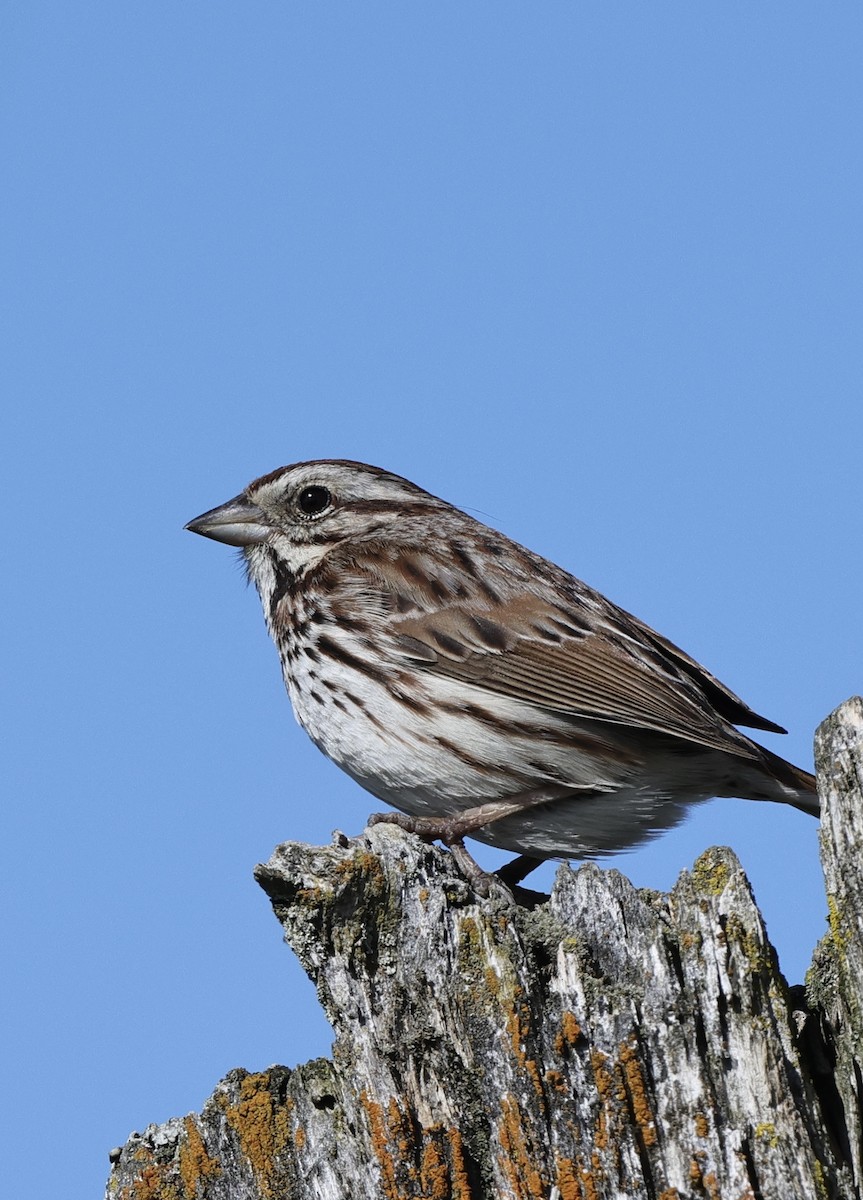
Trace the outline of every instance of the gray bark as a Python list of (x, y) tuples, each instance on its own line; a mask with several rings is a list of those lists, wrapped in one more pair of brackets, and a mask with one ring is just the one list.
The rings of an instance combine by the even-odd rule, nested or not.
[(429, 1200), (599, 1200), (603, 1198), (762, 1200), (863, 1196), (861, 1083), (863, 1072), (863, 699), (844, 704), (817, 732), (817, 762), (823, 805), (822, 852), (831, 921), (803, 988), (788, 989), (742, 869), (730, 849), (711, 849), (665, 895), (635, 889), (618, 871), (560, 868), (550, 899), (517, 901), (502, 885), (480, 899), (457, 872), (449, 855), (387, 824), (323, 849), (286, 843), (256, 873), (336, 1032), (332, 1059), (254, 1073), (233, 1070), (219, 1085), (201, 1112), (134, 1134), (113, 1157), (108, 1200), (328, 1200), (423, 1197)]

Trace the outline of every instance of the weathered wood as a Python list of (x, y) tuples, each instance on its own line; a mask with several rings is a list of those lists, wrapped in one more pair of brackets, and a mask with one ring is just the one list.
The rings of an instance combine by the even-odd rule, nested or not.
[(620, 874), (590, 865), (558, 871), (551, 897), (541, 903), (518, 902), (501, 886), (479, 899), (456, 871), (449, 855), (385, 824), (323, 849), (286, 843), (257, 874), (295, 952), (312, 979), (336, 1034), (332, 1060), (252, 1074), (235, 1070), (218, 1087), (202, 1112), (133, 1135), (117, 1156), (107, 1192), (109, 1200), (332, 1200), (371, 1198), (599, 1200), (603, 1198), (799, 1200), (862, 1196), (860, 1134), (863, 960), (863, 700), (845, 704), (818, 732), (818, 766), (825, 807), (821, 845), (832, 920), (810, 974), (809, 1006), (798, 989), (787, 989), (740, 864), (727, 848), (706, 852), (667, 895), (637, 890)]
[(828, 1057), (821, 1069), (835, 1078), (833, 1107), (843, 1110), (848, 1139), (844, 1149), (852, 1158), (857, 1193), (863, 1195), (863, 698), (855, 697), (845, 704), (817, 729), (815, 753), (822, 810), (820, 838), (822, 865), (826, 882), (829, 930), (816, 949), (807, 982), (811, 1004), (821, 1017)]

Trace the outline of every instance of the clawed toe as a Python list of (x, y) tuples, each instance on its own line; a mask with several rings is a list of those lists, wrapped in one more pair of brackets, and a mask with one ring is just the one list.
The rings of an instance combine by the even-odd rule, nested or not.
[(407, 832), (415, 834), (429, 843), (439, 840), (449, 848), (460, 871), (467, 881), (480, 896), (488, 897), (492, 882), (499, 882), (496, 876), (483, 870), (464, 846), (460, 820), (456, 818), (417, 817), (399, 812), (372, 813), (368, 821), (368, 825), (393, 824)]

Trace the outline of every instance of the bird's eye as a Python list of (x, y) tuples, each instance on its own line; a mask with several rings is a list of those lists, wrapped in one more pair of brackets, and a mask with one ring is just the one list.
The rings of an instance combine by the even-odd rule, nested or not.
[(309, 517), (317, 516), (330, 506), (332, 499), (331, 494), (328, 489), (322, 486), (311, 486), (302, 490), (297, 499), (297, 505), (302, 514)]

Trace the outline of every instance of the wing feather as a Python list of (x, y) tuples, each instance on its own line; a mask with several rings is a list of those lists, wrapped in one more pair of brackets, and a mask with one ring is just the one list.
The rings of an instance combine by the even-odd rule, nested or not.
[(411, 548), (380, 548), (376, 555), (365, 545), (363, 559), (331, 560), (330, 569), (337, 570), (343, 587), (351, 575), (357, 591), (385, 615), (396, 653), (419, 669), (540, 707), (577, 717), (653, 731), (753, 759), (759, 751), (734, 725), (741, 724), (779, 731), (779, 727), (754, 713), (738, 697), (674, 644), (561, 569), (516, 546), (520, 558), (504, 567), (491, 558), (482, 577), (466, 553), (434, 559)]
[(483, 616), (503, 633), (503, 648), (495, 648), (477, 631), (475, 618), (458, 606), (405, 618), (396, 625), (405, 655), (424, 669), (538, 706), (575, 716), (652, 730), (706, 746), (749, 756), (748, 741), (719, 717), (691, 672), (680, 669), (672, 656), (658, 652), (656, 645), (627, 636), (622, 630), (601, 625), (593, 632), (576, 637), (558, 636), (551, 642), (534, 629), (549, 629), (547, 606), (533, 597), (519, 597), (516, 605), (503, 605)]

